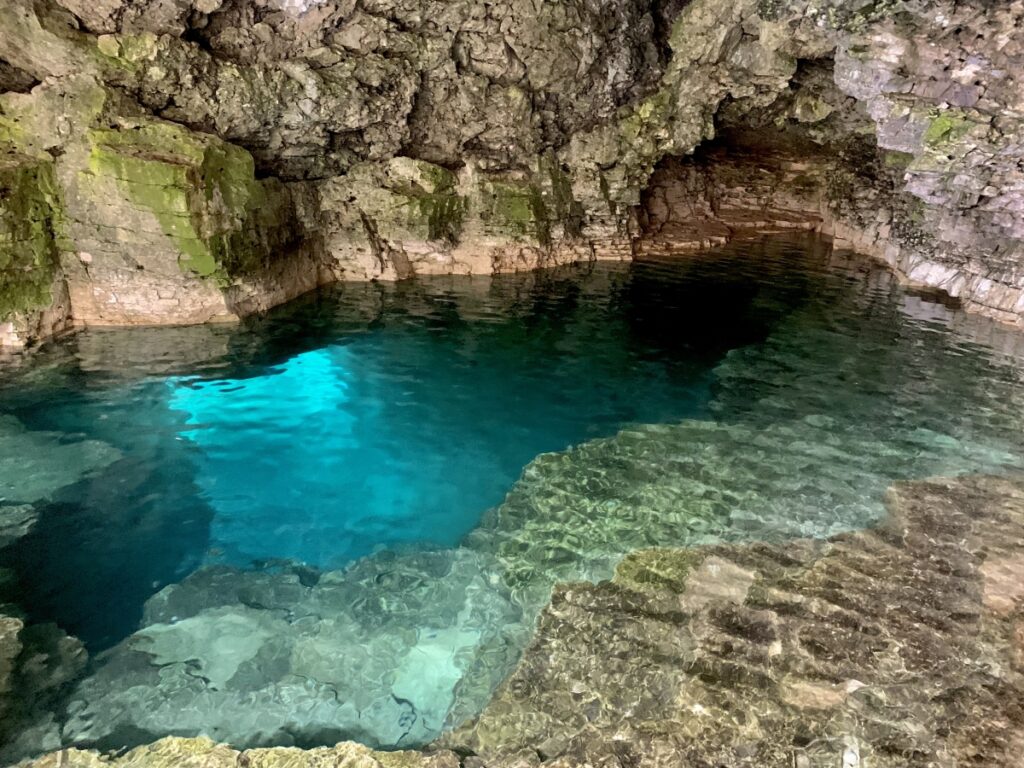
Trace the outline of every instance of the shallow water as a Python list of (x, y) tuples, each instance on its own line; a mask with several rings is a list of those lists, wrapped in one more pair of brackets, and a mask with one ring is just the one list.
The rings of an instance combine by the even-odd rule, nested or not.
[(724, 539), (827, 535), (870, 524), (883, 513), (883, 489), (896, 478), (1020, 468), (1024, 393), (1020, 336), (901, 290), (878, 268), (836, 257), (815, 240), (743, 242), (722, 251), (660, 263), (600, 264), (521, 276), (429, 279), (396, 285), (349, 285), (319, 293), (241, 326), (89, 332), (50, 347), (4, 378), (0, 395), (1, 564), (8, 569), (6, 596), (34, 623), (52, 622), (85, 642), (92, 657), (70, 686), (53, 686), (6, 718), (19, 735), (3, 754), (8, 758), (74, 742), (114, 749), (171, 733), (204, 733), (240, 746), (269, 743), (311, 745), (350, 737), (384, 747), (419, 745), (477, 712), (516, 659), (554, 580), (607, 577), (621, 554), (642, 546), (694, 544)]

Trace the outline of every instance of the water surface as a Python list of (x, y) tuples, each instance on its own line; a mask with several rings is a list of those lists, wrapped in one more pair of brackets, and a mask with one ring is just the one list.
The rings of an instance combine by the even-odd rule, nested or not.
[(83, 640), (92, 656), (73, 684), (52, 690), (8, 754), (26, 754), (66, 742), (117, 748), (173, 733), (204, 734), (236, 744), (320, 744), (350, 737), (384, 748), (422, 744), (478, 710), (515, 660), (554, 580), (606, 577), (622, 553), (641, 546), (694, 544), (725, 539), (826, 535), (870, 524), (883, 514), (882, 493), (892, 480), (942, 473), (1016, 470), (1024, 460), (1020, 442), (1024, 396), (1018, 335), (901, 289), (877, 267), (836, 257), (816, 241), (748, 241), (714, 253), (654, 263), (596, 264), (519, 276), (423, 279), (395, 285), (352, 284), (317, 293), (241, 326), (87, 332), (50, 347), (4, 378), (0, 395), (0, 509), (19, 510), (20, 527), (0, 553), (10, 599), (32, 623), (50, 623)]

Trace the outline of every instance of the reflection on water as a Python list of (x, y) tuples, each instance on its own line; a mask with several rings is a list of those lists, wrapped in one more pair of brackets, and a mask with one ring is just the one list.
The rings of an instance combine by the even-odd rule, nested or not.
[(94, 655), (80, 681), (51, 695), (53, 713), (22, 712), (14, 755), (74, 742), (115, 748), (172, 733), (204, 733), (240, 746), (264, 743), (312, 745), (350, 737), (383, 747), (420, 744), (478, 711), (526, 642), (534, 618), (555, 579), (603, 578), (621, 555), (637, 547), (833, 533), (869, 524), (881, 514), (881, 493), (893, 479), (1021, 466), (1021, 337), (899, 289), (885, 273), (854, 260), (844, 262), (813, 241), (764, 241), (665, 263), (607, 264), (499, 278), (439, 278), (392, 285), (348, 285), (312, 296), (238, 327), (90, 332), (49, 348), (5, 379), (0, 410), (0, 546), (11, 596), (32, 622), (52, 622), (85, 641)]

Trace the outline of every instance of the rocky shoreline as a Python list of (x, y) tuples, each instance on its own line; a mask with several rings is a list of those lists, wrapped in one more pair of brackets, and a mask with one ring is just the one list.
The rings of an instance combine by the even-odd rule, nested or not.
[(273, 748), (238, 751), (205, 739), (167, 738), (116, 757), (70, 748), (24, 764), (28, 766), (357, 766), (368, 768), (580, 766), (915, 766), (1015, 766), (1024, 736), (1024, 481), (994, 475), (898, 483), (887, 495), (888, 517), (875, 527), (827, 539), (636, 551), (624, 558), (610, 582), (559, 584), (521, 661), (478, 718), (448, 734), (427, 751), (377, 752), (351, 742), (320, 749)]
[[(535, 8), (518, 0), (496, 7), (477, 1), (379, 0), (360, 6), (348, 0), (164, 0), (126, 1), (10, 0), (0, 10), (0, 342), (10, 349), (80, 326), (191, 323), (237, 318), (336, 280), (401, 279), (415, 274), (508, 272), (599, 258), (629, 259), (648, 249), (695, 242), (691, 232), (653, 227), (648, 203), (659, 187), (684, 185), (677, 219), (695, 205), (712, 242), (744, 229), (800, 225), (882, 259), (907, 279), (958, 296), (965, 307), (1019, 326), (1024, 316), (1022, 173), (1024, 3), (938, 0), (849, 3), (844, 0), (701, 0), (661, 3), (620, 0), (597, 9), (581, 1)], [(766, 200), (760, 158), (729, 138), (746, 130), (790, 157)], [(703, 154), (719, 162), (701, 193), (687, 164)], [(719, 186), (745, 211), (738, 219), (719, 209)], [(823, 162), (801, 163), (809, 146)]]

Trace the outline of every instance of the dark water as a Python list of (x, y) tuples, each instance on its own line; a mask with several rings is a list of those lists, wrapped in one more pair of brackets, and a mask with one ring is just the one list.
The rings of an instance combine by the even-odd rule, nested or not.
[[(359, 284), (323, 291), (240, 326), (87, 332), (52, 346), (4, 377), (0, 391), (0, 494), (3, 505), (32, 504), (35, 526), (0, 552), (9, 596), (33, 623), (53, 622), (83, 640), (95, 658), (71, 701), (54, 703), (61, 740), (116, 747), (171, 731), (158, 717), (103, 723), (105, 709), (132, 708), (121, 678), (170, 701), (155, 682), (191, 664), (216, 691), (275, 714), (293, 676), (330, 686), (337, 700), (342, 672), (310, 660), (358, 646), (380, 662), (380, 677), (359, 683), (411, 704), (412, 711), (381, 711), (375, 699), (353, 704), (366, 732), (339, 725), (346, 717), (313, 707), (303, 727), (220, 722), (187, 699), (176, 699), (166, 722), (240, 743), (317, 743), (347, 736), (386, 746), (423, 742), (479, 705), (519, 650), (537, 606), (515, 592), (524, 578), (542, 593), (556, 577), (603, 575), (602, 568), (631, 546), (684, 543), (731, 536), (820, 535), (868, 524), (880, 513), (880, 490), (901, 476), (1019, 467), (1022, 393), (1018, 336), (901, 290), (883, 273), (860, 262), (841, 262), (813, 241), (765, 241), (669, 262), (591, 265), (522, 276), (424, 279), (396, 285)], [(669, 457), (700, 447), (700, 481), (719, 496), (672, 480)], [(252, 658), (253, 670), (202, 656), (210, 625), (236, 644), (230, 658)], [(635, 523), (616, 527), (609, 499), (660, 515), (635, 542)], [(469, 691), (473, 664), (451, 661), (499, 644), (503, 654)], [(267, 648), (310, 618), (321, 623), (274, 656)], [(407, 650), (379, 650), (397, 636), (424, 659), (403, 678)], [(545, 536), (568, 536), (596, 520), (605, 528), (569, 546)], [(536, 456), (584, 446), (534, 463), (514, 493), (482, 524)], [(407, 607), (409, 585), (423, 590), (423, 606)], [(344, 611), (358, 632), (339, 629)], [(652, 436), (647, 424), (677, 425)], [(495, 594), (473, 604), (473, 589)]]

